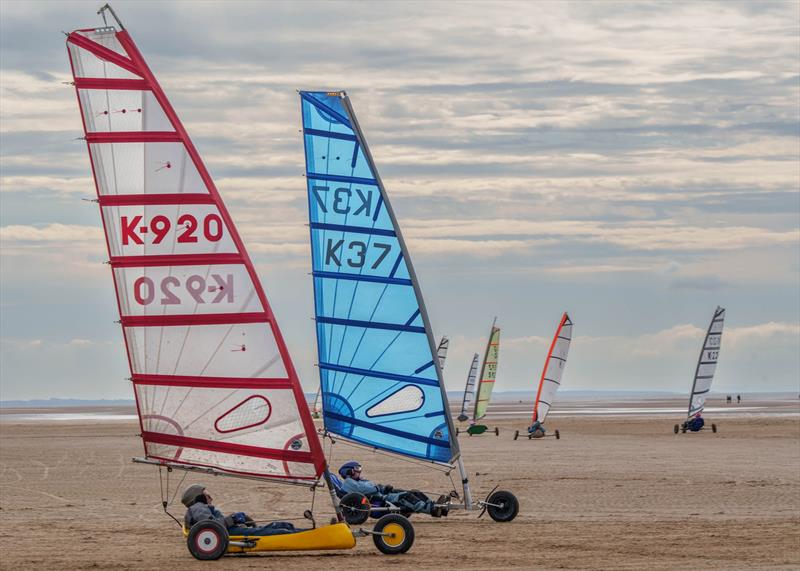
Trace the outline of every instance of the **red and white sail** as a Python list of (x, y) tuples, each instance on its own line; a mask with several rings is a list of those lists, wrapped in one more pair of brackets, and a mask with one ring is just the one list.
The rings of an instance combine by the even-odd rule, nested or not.
[(297, 375), (250, 258), (214, 184), (188, 134), (127, 31), (108, 27), (71, 32), (67, 44), (101, 212), (147, 458), (167, 463), (201, 466), (238, 474), (293, 481), (315, 480), (324, 468), (324, 458)]
[(549, 349), (548, 356), (545, 362), (535, 400), (532, 420), (543, 423), (551, 407), (562, 378), (572, 337), (573, 323), (566, 312), (563, 314)]

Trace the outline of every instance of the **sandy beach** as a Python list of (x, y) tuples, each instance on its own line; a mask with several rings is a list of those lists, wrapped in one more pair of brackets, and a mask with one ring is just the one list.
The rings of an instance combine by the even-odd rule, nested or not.
[[(25, 421), (5, 410), (0, 427), (2, 450), (0, 474), (0, 540), (2, 568), (103, 569), (207, 568), (354, 569), (427, 569), (435, 566), (477, 569), (797, 569), (800, 565), (800, 416), (796, 404), (764, 404), (764, 410), (716, 415), (719, 433), (676, 435), (671, 430), (679, 415), (553, 414), (547, 424), (561, 431), (562, 440), (512, 441), (513, 429), (525, 427), (524, 406), (505, 405), (488, 424), (500, 427), (501, 435), (459, 438), (477, 497), (498, 485), (517, 494), (521, 503), (520, 515), (513, 523), (499, 524), (473, 513), (456, 512), (443, 521), (415, 515), (416, 543), (407, 555), (396, 557), (381, 556), (367, 538), (351, 551), (316, 554), (275, 554), (225, 558), (216, 564), (196, 562), (188, 552), (178, 526), (162, 512), (157, 468), (130, 463), (130, 457), (143, 454), (136, 422), (128, 420)], [(222, 511), (244, 510), (262, 520), (300, 517), (313, 498), (309, 490), (237, 479), (189, 474), (183, 484), (199, 482), (209, 485)], [(449, 477), (429, 468), (337, 443), (329, 456), (333, 467), (351, 458), (362, 461), (369, 479), (437, 493), (451, 490)], [(333, 514), (325, 491), (316, 494), (315, 512), (320, 522)], [(184, 475), (176, 470), (169, 479), (172, 490)], [(171, 511), (183, 517), (178, 501)], [(649, 405), (668, 409), (670, 401)]]

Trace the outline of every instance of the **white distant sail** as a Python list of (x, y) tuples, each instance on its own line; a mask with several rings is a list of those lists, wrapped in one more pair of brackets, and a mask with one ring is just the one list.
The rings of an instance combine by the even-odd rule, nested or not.
[(692, 418), (703, 411), (707, 394), (710, 390), (718, 359), (725, 314), (725, 309), (718, 306), (715, 311), (707, 332), (696, 368), (687, 417)]
[(440, 341), (437, 351), (437, 355), (439, 362), (440, 366), (443, 370), (444, 367), (449, 347), (449, 340), (447, 336), (443, 336)]
[(532, 420), (543, 423), (551, 407), (562, 378), (572, 337), (573, 323), (566, 312), (562, 316), (550, 348), (542, 373), (534, 407)]
[(475, 352), (468, 375), (463, 397), (461, 411), (458, 417), (459, 421), (465, 421), (469, 418), (468, 411), (471, 407), (475, 389), (475, 385), (479, 363), (479, 354)]

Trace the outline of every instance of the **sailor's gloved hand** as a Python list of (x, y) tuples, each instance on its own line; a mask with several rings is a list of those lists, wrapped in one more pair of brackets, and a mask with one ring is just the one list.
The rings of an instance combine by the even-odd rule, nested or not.
[(392, 485), (384, 485), (383, 488), (383, 493), (386, 494), (391, 493), (394, 489)]
[(242, 512), (236, 512), (231, 516), (234, 523), (238, 525), (242, 525), (246, 523), (247, 519), (246, 513)]

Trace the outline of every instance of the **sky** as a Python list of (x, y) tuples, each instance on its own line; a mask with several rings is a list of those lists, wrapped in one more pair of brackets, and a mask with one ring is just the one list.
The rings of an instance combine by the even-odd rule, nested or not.
[[(407, 240), (436, 336), (452, 338), (445, 376), (449, 391), (463, 387), (473, 352), (481, 352), (495, 315), (502, 330), (497, 390), (533, 390), (562, 311), (570, 311), (575, 333), (562, 389), (688, 392), (705, 330), (717, 304), (728, 309), (715, 391), (799, 391), (800, 375), (800, 2), (127, 2), (112, 3), (191, 134), (253, 258), (306, 391), (317, 389), (303, 154), (297, 89), (347, 89)], [(0, 399), (133, 397), (103, 237), (93, 184), (80, 121), (62, 31), (101, 25), (96, 2), (4, 2), (0, 3)]]

